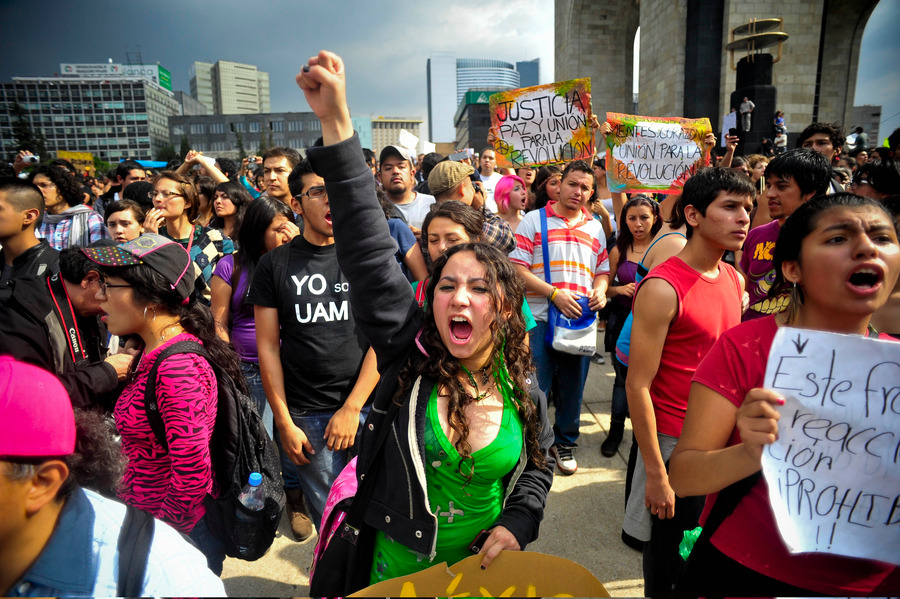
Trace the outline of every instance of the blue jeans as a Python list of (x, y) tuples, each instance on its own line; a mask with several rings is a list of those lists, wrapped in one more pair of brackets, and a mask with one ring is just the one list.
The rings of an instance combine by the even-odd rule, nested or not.
[(221, 576), (223, 568), (223, 563), (226, 556), (225, 551), (224, 543), (210, 532), (204, 517), (200, 519), (188, 536), (202, 553), (206, 556), (209, 569), (218, 576)]
[[(299, 466), (293, 463), (282, 448), (280, 436), (276, 428), (275, 440), (278, 445), (281, 457), (282, 474), (286, 490), (301, 488), (313, 523), (319, 529), (328, 494), (334, 481), (352, 457), (351, 450), (331, 451), (327, 449), (324, 435), (327, 426), (335, 411), (308, 411), (296, 412), (291, 410), (291, 417), (295, 426), (302, 430), (315, 451), (313, 455), (305, 453), (310, 461), (307, 465)], [(369, 410), (367, 405), (360, 411), (360, 426), (357, 433), (357, 440)]]
[(241, 369), (244, 375), (249, 391), (249, 395), (262, 419), (267, 432), (270, 438), (273, 438), (274, 421), (272, 410), (268, 403), (263, 386), (261, 378), (259, 364), (241, 360)]
[(546, 345), (544, 341), (548, 325), (545, 321), (537, 320), (535, 328), (530, 331), (530, 342), (533, 359), (537, 372), (539, 386), (545, 394), (549, 393), (551, 386), (555, 384), (556, 411), (554, 428), (555, 444), (566, 446), (576, 446), (579, 434), (580, 414), (584, 388), (590, 364), (590, 356), (579, 356), (557, 351)]

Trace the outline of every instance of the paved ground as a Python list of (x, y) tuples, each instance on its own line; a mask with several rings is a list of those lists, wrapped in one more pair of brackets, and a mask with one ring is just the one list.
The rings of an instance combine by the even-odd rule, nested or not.
[[(576, 474), (566, 477), (557, 473), (549, 498), (540, 536), (528, 549), (564, 557), (583, 565), (599, 579), (613, 596), (641, 596), (643, 592), (640, 554), (622, 543), (620, 537), (624, 497), (625, 466), (631, 440), (630, 423), (617, 457), (603, 458), (599, 450), (608, 430), (613, 371), (607, 354), (605, 365), (592, 364), (586, 388), (581, 420), (581, 434), (577, 456), (580, 468)], [(226, 560), (222, 577), (229, 596), (305, 596), (308, 592), (308, 572), (316, 536), (301, 545), (293, 541), (284, 519), (281, 530), (268, 554), (256, 562), (246, 562), (230, 558)]]

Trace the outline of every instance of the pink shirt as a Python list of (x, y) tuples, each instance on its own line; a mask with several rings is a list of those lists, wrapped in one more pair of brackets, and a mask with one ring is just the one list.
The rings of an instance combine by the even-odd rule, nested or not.
[(213, 370), (204, 358), (195, 354), (179, 354), (168, 357), (158, 368), (156, 391), (160, 414), (165, 425), (168, 452), (158, 443), (147, 418), (144, 406), (144, 392), (150, 371), (156, 358), (165, 347), (182, 340), (200, 341), (194, 336), (183, 332), (142, 357), (133, 379), (122, 392), (114, 411), (116, 425), (121, 436), (123, 452), (129, 460), (119, 495), (124, 502), (144, 510), (163, 520), (182, 532), (189, 533), (205, 513), (203, 499), (207, 493), (215, 494), (209, 445), (215, 421), (217, 402), (217, 383)]

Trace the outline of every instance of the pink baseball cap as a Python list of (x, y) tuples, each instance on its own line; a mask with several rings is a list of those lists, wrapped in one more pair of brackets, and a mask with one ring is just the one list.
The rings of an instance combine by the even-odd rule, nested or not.
[(76, 432), (73, 409), (68, 394), (58, 379), (52, 374), (36, 366), (19, 361), (4, 355), (0, 360), (0, 458), (45, 457), (65, 456), (74, 452)]

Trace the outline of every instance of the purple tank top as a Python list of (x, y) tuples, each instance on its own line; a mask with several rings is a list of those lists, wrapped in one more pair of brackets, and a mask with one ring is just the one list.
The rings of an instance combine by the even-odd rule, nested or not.
[[(636, 282), (636, 275), (638, 263), (626, 260), (618, 268), (616, 272), (616, 277), (619, 285), (627, 285), (625, 284)], [(631, 309), (633, 298), (623, 295), (618, 295), (613, 299), (627, 310)]]

